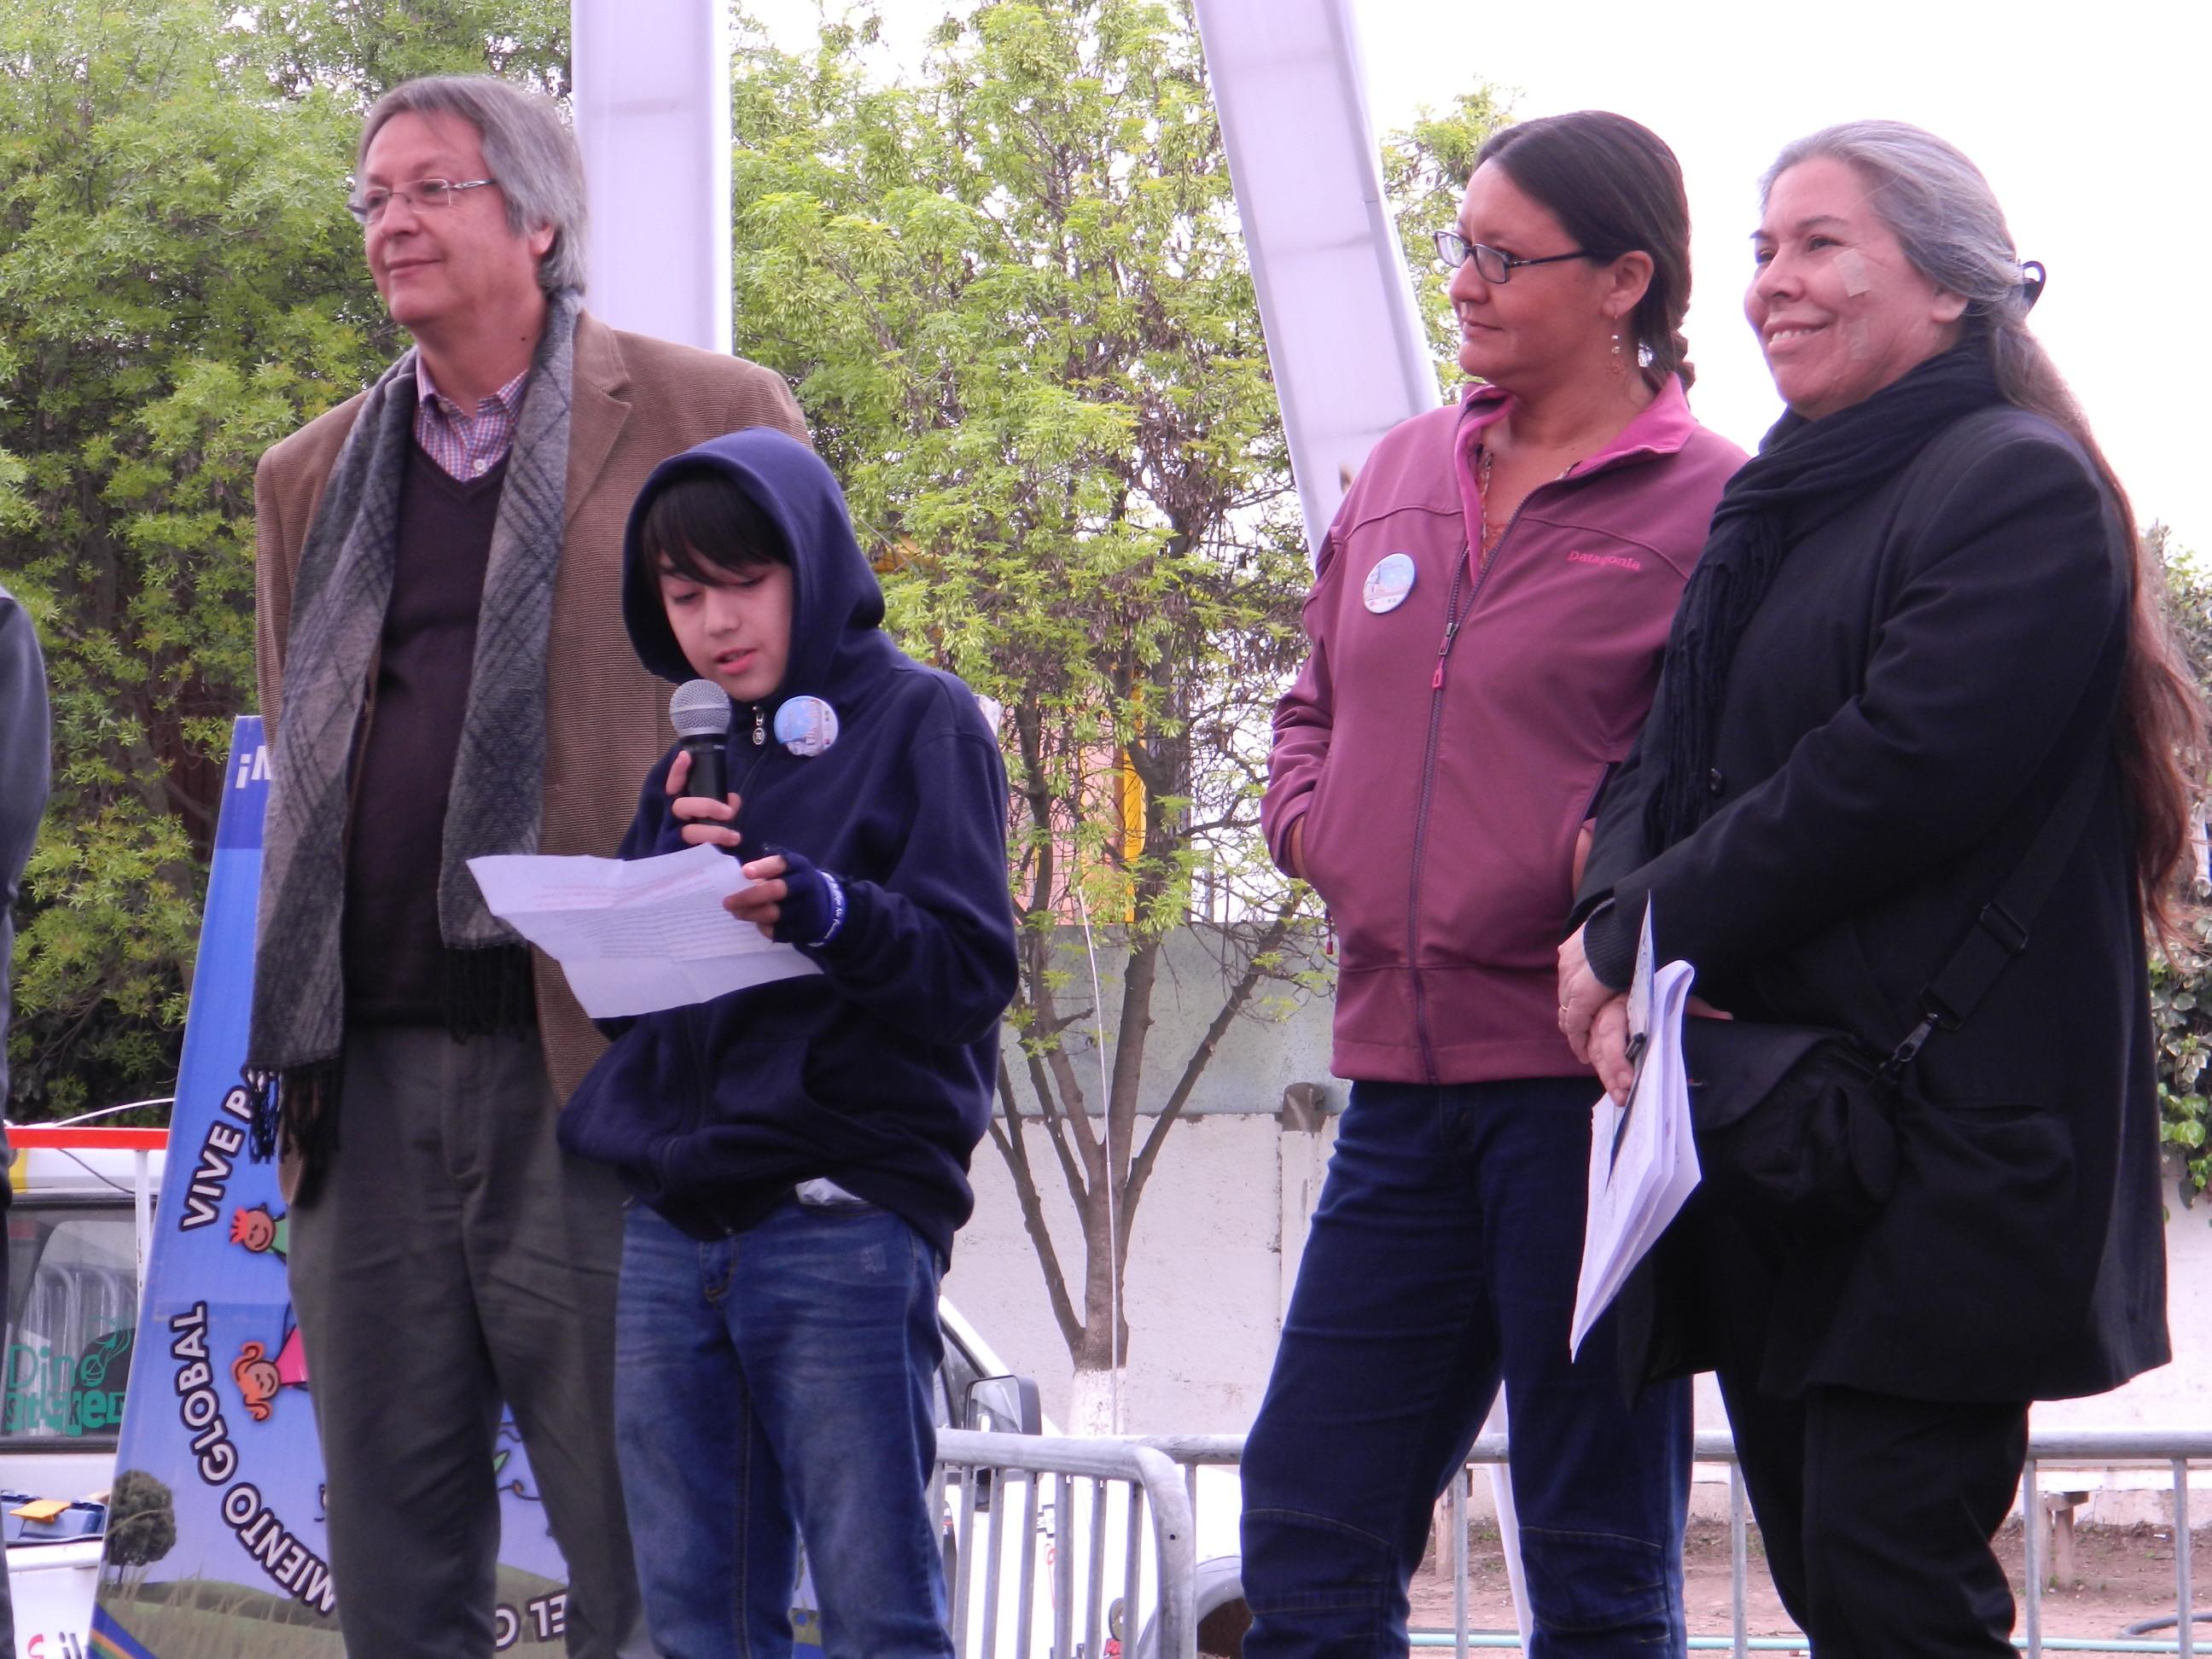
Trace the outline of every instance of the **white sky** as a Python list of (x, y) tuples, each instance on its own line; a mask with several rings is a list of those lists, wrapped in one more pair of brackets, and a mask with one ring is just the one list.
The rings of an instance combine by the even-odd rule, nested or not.
[[(1645, 122), (1675, 148), (1690, 186), (1697, 292), (1687, 323), (1700, 418), (1749, 448), (1780, 410), (1740, 307), (1759, 173), (1784, 142), (1836, 120), (1878, 116), (1917, 122), (1961, 147), (1992, 181), (2023, 257), (2042, 260), (2051, 275), (2034, 320), (2131, 492), (2142, 520), (2164, 519), (2185, 544), (2212, 556), (2212, 470), (2185, 405), (2185, 340), (2196, 326), (2198, 290), (2212, 270), (2212, 209), (2206, 173), (2212, 150), (2201, 112), (2212, 34), (2194, 0), (2123, 0), (2063, 7), (2041, 0), (1836, 0), (1796, 8), (1725, 0), (1583, 0), (1574, 3), (1357, 0), (1375, 131), (1384, 134), (1480, 80), (1514, 92), (1521, 116), (1604, 106)], [(921, 32), (950, 9), (945, 0), (881, 0), (893, 53), (918, 64)], [(749, 0), (781, 46), (799, 46), (817, 27), (815, 0)]]

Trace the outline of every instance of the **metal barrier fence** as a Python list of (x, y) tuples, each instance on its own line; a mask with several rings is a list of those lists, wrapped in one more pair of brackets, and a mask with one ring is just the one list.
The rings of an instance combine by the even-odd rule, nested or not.
[[(1195, 1659), (1194, 1540), (1190, 1501), (1183, 1478), (1170, 1458), (1146, 1443), (944, 1429), (938, 1433), (938, 1478), (953, 1519), (948, 1560), (953, 1645), (963, 1659), (1103, 1659), (1112, 1590), (1119, 1593), (1121, 1651), (1133, 1653), (1139, 1631), (1149, 1626), (1148, 1651), (1161, 1659)], [(1048, 1574), (1048, 1632), (1038, 1602), (1039, 1578)], [(1044, 1522), (1045, 1486), (1051, 1482), (1051, 1522)]]
[[(2196, 1654), (2188, 1482), (2190, 1464), (2212, 1462), (2212, 1432), (2112, 1431), (2049, 1431), (2033, 1433), (2022, 1480), (2025, 1591), (2016, 1644), (2033, 1659), (2058, 1652)], [(2046, 1637), (2041, 1632), (2044, 1569), (2038, 1472), (2054, 1466), (2101, 1468), (2129, 1465), (2166, 1466), (2172, 1478), (2176, 1559), (2176, 1634), (2172, 1640)], [(1727, 1466), (1729, 1472), (1731, 1635), (1691, 1638), (1691, 1649), (1731, 1653), (1741, 1659), (1753, 1653), (1808, 1654), (1809, 1650), (1802, 1635), (1753, 1638), (1747, 1631), (1748, 1505), (1730, 1436), (1703, 1432), (1695, 1437), (1695, 1461)], [(1450, 1492), (1455, 1616), (1451, 1633), (1419, 1633), (1413, 1645), (1465, 1656), (1477, 1649), (1520, 1651), (1520, 1637), (1472, 1633), (1468, 1630), (1468, 1559), (1466, 1480), (1455, 1480)], [(1242, 1436), (1146, 1437), (1142, 1443), (1182, 1466), (1194, 1516), (1198, 1467), (1240, 1463), (1243, 1442)], [(1468, 1467), (1504, 1462), (1508, 1443), (1504, 1436), (1485, 1436), (1469, 1454)]]

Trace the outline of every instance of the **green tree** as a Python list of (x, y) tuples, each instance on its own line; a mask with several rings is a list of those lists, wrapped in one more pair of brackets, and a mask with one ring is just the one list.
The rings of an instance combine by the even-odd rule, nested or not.
[(364, 275), (358, 234), (340, 205), (362, 111), (389, 78), (429, 69), (500, 69), (565, 87), (564, 4), (313, 0), (255, 10), (202, 0), (45, 0), (0, 8), (0, 574), (38, 622), (53, 688), (57, 767), (52, 805), (30, 869), (16, 963), (15, 1111), (27, 1117), (161, 1091), (173, 1076), (231, 715), (252, 708), (251, 488), (253, 464), (268, 444), (358, 388), (401, 344)]
[[(746, 49), (736, 75), (736, 298), (744, 349), (795, 376), (810, 420), (886, 580), (894, 629), (908, 648), (952, 668), (1000, 706), (1012, 789), (1013, 897), (1023, 934), (1023, 970), (991, 1137), (1010, 1170), (1076, 1372), (1079, 1425), (1096, 1425), (1110, 1364), (1128, 1351), (1118, 1290), (1148, 1177), (1224, 1030), (1298, 973), (1301, 895), (1271, 873), (1255, 830), (1271, 704), (1304, 653), (1297, 613), (1309, 576), (1278, 414), (1195, 29), (1186, 5), (1125, 0), (992, 0), (941, 26), (920, 80), (894, 86), (862, 71), (872, 26), (834, 26), (809, 56)], [(1166, 1053), (1154, 1036), (1165, 939), (1193, 923), (1220, 959), (1196, 1042)], [(1054, 1185), (1079, 1218), (1083, 1260), (1063, 1261), (1046, 1221)], [(1109, 982), (1097, 1000), (1067, 940), (1088, 924)]]
[[(2185, 1202), (2191, 1204), (2212, 1181), (2212, 1076), (2208, 1076), (2208, 1062), (2212, 1062), (2212, 910), (2201, 906), (2188, 923), (2196, 945), (2193, 954), (2171, 958), (2154, 950), (2151, 960), (2151, 995), (2157, 1048), (2161, 1138), (2178, 1168), (2178, 1191)], [(2204, 694), (2212, 700), (2212, 578), (2189, 553), (2174, 544), (2166, 526), (2154, 524), (2145, 538), (2166, 574), (2168, 611)], [(2200, 884), (2199, 901), (2212, 901), (2212, 890)]]
[(1444, 112), (1422, 108), (1409, 129), (1389, 136), (1382, 150), (1384, 185), (1437, 368), (1440, 389), (1448, 394), (1465, 379), (1456, 364), (1458, 333), (1446, 291), (1448, 279), (1435, 262), (1431, 232), (1456, 225), (1462, 199), (1483, 143), (1512, 118), (1510, 101), (1493, 88), (1480, 86), (1459, 94)]
[(447, 73), (495, 73), (564, 100), (572, 89), (569, 58), (569, 6), (565, 0), (289, 0), (225, 15), (246, 19), (258, 43), (254, 66), (275, 91), (296, 99), (325, 88), (337, 90), (360, 109), (392, 85), (420, 76)]
[(126, 1469), (117, 1474), (108, 1497), (108, 1522), (103, 1553), (106, 1566), (116, 1572), (125, 1595), (134, 1594), (148, 1566), (165, 1558), (174, 1546), (178, 1534), (172, 1489), (144, 1469)]

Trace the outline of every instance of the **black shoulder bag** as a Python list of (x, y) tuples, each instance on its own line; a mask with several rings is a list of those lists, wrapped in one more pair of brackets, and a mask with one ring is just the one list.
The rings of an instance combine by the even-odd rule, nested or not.
[(1796, 1227), (1836, 1228), (1863, 1224), (1887, 1201), (1897, 1176), (1894, 1102), (1904, 1074), (1934, 1031), (1957, 1030), (2028, 941), (2030, 927), (2082, 833), (2105, 769), (2106, 753), (2100, 747), (2086, 757), (2013, 873), (1921, 995), (1922, 1019), (1885, 1060), (1847, 1032), (1813, 1026), (1689, 1017), (1683, 1021), (1683, 1050), (1701, 1178), (1696, 1201), (1712, 1212), (1787, 1221)]

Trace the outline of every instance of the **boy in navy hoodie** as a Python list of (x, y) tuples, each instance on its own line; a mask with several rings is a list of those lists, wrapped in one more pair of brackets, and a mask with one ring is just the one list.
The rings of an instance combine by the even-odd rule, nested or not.
[(637, 1194), (627, 1221), (617, 1328), (617, 1448), (649, 1626), (664, 1656), (785, 1655), (800, 1538), (820, 1596), (827, 1656), (950, 1656), (937, 1522), (927, 1494), (935, 1451), (930, 1391), (941, 1356), (936, 1295), (953, 1234), (973, 1208), (966, 1169), (991, 1109), (1000, 1020), (1013, 993), (1017, 961), (1005, 866), (1006, 781), (993, 732), (963, 683), (907, 659), (879, 629), (884, 603), (829, 470), (805, 445), (763, 428), (717, 439), (663, 464), (645, 484), (626, 532), (623, 612), (645, 666), (670, 681), (710, 678), (733, 698), (726, 802), (687, 795), (688, 758), (673, 749), (648, 778), (621, 856), (632, 859), (714, 843), (744, 859), (753, 884), (726, 901), (734, 917), (799, 949), (820, 970), (609, 1026), (617, 1039), (564, 1110), (559, 1138), (571, 1152), (616, 1165)]

